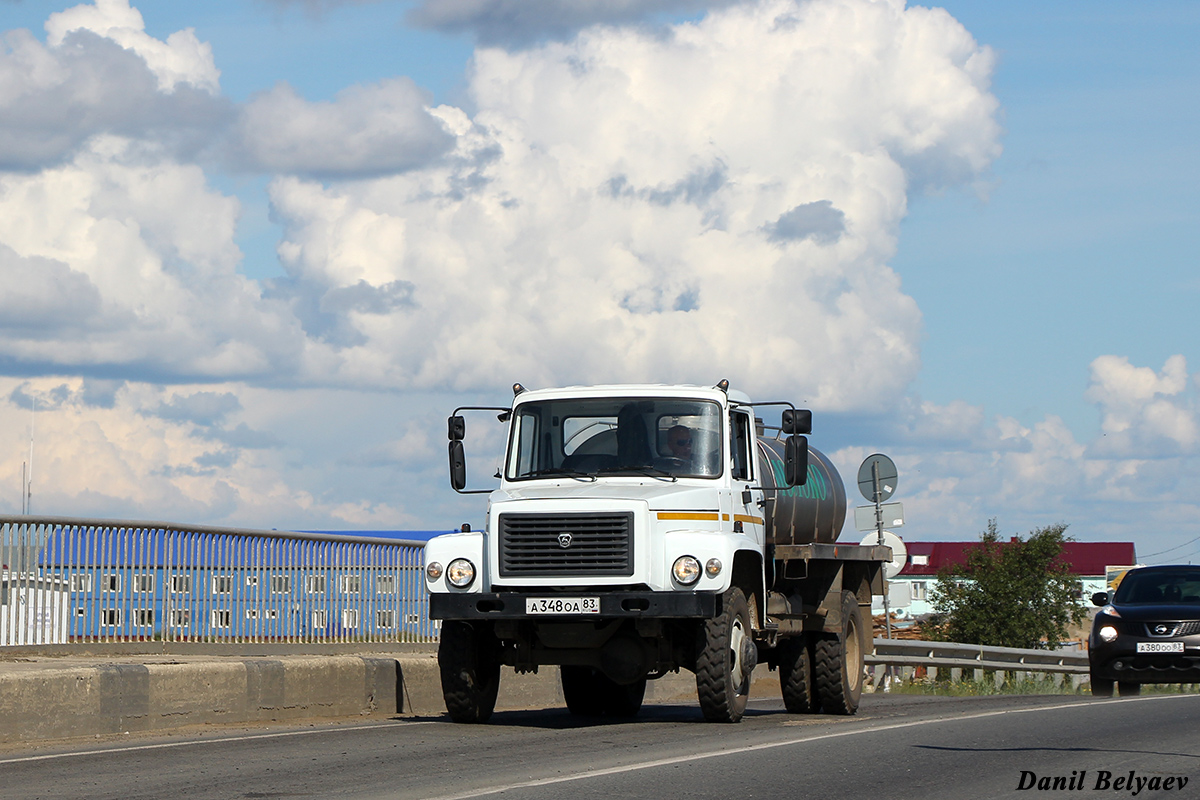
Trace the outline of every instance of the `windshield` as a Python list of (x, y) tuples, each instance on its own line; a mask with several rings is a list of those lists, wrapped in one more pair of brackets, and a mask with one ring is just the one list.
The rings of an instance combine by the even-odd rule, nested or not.
[(1200, 568), (1192, 570), (1184, 569), (1160, 570), (1148, 569), (1132, 570), (1124, 576), (1113, 598), (1115, 604), (1200, 604)]
[(721, 413), (717, 402), (669, 398), (579, 398), (524, 403), (515, 408), (505, 474), (509, 480), (562, 476), (588, 479), (605, 475), (645, 475), (667, 479), (686, 477), (714, 478), (721, 474)]

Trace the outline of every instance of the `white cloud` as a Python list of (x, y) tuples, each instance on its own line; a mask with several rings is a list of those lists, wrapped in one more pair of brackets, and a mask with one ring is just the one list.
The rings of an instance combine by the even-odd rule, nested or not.
[[(819, 408), (869, 408), (900, 394), (917, 369), (920, 314), (888, 267), (911, 180), (927, 183), (976, 175), (998, 152), (995, 101), (986, 90), (988, 55), (947, 15), (881, 3), (769, 2), (742, 5), (659, 37), (625, 29), (590, 29), (574, 41), (521, 52), (479, 51), (469, 87), (476, 112), (471, 120), (456, 109), (436, 109), (460, 144), (445, 164), (386, 179), (323, 187), (293, 179), (272, 185), (274, 212), (287, 229), (280, 257), (311, 309), (330, 292), (360, 285), (405, 287), (404, 304), (387, 315), (356, 310), (308, 330), (332, 331), (325, 340), (341, 346), (338, 379), (424, 387), (634, 380), (712, 382), (724, 376), (753, 391), (786, 391)], [(830, 209), (810, 235), (773, 236), (765, 229), (803, 207)], [(835, 208), (840, 235), (830, 235)]]
[(187, 154), (200, 151), (227, 122), (230, 112), (229, 103), (187, 83), (166, 92), (143, 58), (118, 43), (89, 31), (77, 31), (47, 47), (25, 30), (7, 31), (0, 43), (0, 168), (30, 171), (58, 164), (69, 158), (93, 136), (114, 134), (138, 139), (148, 151)]
[(34, 174), (0, 173), (0, 275), (12, 288), (5, 301), (21, 305), (0, 329), (0, 349), (7, 363), (18, 370), (180, 380), (253, 375), (264, 382), (280, 374), (295, 375), (306, 356), (303, 335), (284, 305), (261, 299), (259, 287), (236, 272), (241, 255), (234, 241), (238, 202), (213, 191), (199, 167), (163, 160), (143, 165), (123, 138), (99, 137), (68, 164)]
[[(901, 490), (895, 499), (905, 504), (907, 523), (903, 533), (909, 539), (972, 539), (991, 517), (998, 517), (1003, 528), (1016, 533), (1059, 521), (1071, 524), (1071, 534), (1084, 541), (1133, 539), (1142, 553), (1162, 549), (1158, 542), (1184, 541), (1200, 534), (1200, 463), (1195, 445), (1195, 399), (1183, 357), (1173, 355), (1160, 371), (1132, 365), (1125, 357), (1106, 355), (1092, 361), (1092, 381), (1085, 394), (1101, 410), (1101, 428), (1092, 440), (1081, 440), (1054, 414), (1030, 425), (1005, 415), (985, 422), (982, 409), (957, 402), (944, 407), (928, 403), (905, 406), (876, 433), (895, 437), (885, 448), (898, 463)], [(867, 450), (858, 446), (838, 451), (835, 461), (844, 474), (853, 475)]]
[(1196, 398), (1186, 393), (1189, 384), (1185, 359), (1181, 354), (1168, 358), (1160, 375), (1150, 368), (1132, 366), (1125, 357), (1106, 355), (1095, 359), (1091, 366), (1091, 384), (1086, 395), (1101, 408), (1103, 437), (1095, 443), (1097, 453), (1112, 456), (1152, 457), (1183, 452), (1194, 453), (1200, 440), (1200, 423), (1197, 416)]
[(89, 31), (116, 43), (140, 57), (155, 75), (161, 90), (171, 92), (181, 83), (187, 83), (213, 94), (218, 93), (220, 72), (215, 65), (210, 44), (198, 41), (192, 28), (170, 34), (165, 42), (148, 35), (140, 11), (130, 6), (128, 0), (97, 0), (92, 4), (84, 4), (50, 15), (45, 26), (50, 47), (61, 47), (73, 31)]
[(254, 97), (244, 108), (234, 136), (234, 157), (256, 170), (280, 173), (298, 173), (323, 177), (373, 176), (401, 171), (425, 164), (448, 150), (454, 141), (427, 109), (427, 96), (408, 78), (394, 78), (373, 86), (354, 86), (340, 92), (332, 103), (308, 103), (284, 82)]

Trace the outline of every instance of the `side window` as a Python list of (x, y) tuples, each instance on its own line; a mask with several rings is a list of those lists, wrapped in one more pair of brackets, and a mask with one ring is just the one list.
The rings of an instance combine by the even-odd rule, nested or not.
[(509, 478), (530, 474), (535, 468), (537, 461), (537, 454), (539, 419), (535, 414), (521, 414), (517, 420), (518, 427), (512, 443), (513, 449), (509, 459)]
[(753, 476), (751, 467), (752, 461), (750, 454), (750, 415), (740, 412), (732, 412), (731, 417), (731, 424), (730, 429), (731, 439), (732, 477), (736, 480), (752, 480)]

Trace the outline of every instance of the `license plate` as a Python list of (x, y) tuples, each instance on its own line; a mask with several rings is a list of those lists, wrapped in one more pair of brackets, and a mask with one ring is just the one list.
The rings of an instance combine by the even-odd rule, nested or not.
[(1137, 653), (1180, 653), (1184, 652), (1184, 642), (1137, 642)]
[(526, 599), (526, 613), (532, 615), (549, 615), (562, 614), (566, 615), (585, 614), (600, 614), (600, 608), (599, 597), (531, 597)]

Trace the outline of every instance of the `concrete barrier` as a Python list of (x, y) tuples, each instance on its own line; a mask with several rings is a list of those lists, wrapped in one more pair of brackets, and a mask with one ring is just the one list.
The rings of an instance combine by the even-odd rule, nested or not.
[[(229, 656), (178, 655), (87, 657), (26, 657), (0, 662), (0, 744), (127, 733), (164, 731), (193, 725), (283, 722), (360, 716), (383, 718), (404, 714), (433, 718), (445, 714), (435, 653), (430, 647), (390, 653)], [(544, 667), (536, 674), (519, 675), (505, 667), (497, 703), (497, 710), (533, 709), (565, 706), (556, 667)], [(695, 682), (693, 674), (683, 671), (649, 682), (646, 703), (695, 703)], [(761, 665), (756, 673), (753, 696), (779, 696), (778, 680)]]

